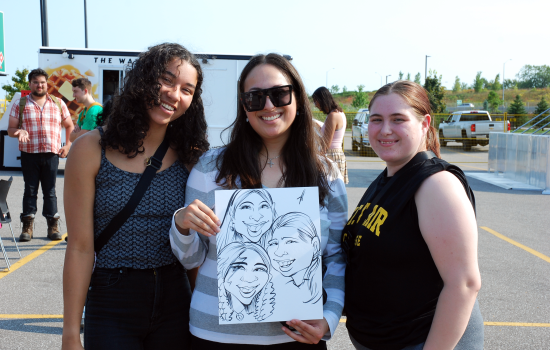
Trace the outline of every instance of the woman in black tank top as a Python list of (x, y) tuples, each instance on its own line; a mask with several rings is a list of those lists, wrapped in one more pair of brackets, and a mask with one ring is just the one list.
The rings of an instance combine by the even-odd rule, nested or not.
[(476, 297), (481, 285), (477, 256), (477, 231), (474, 196), (463, 173), (459, 168), (439, 159), (439, 144), (431, 120), (431, 107), (426, 91), (418, 84), (408, 81), (399, 81), (386, 85), (377, 92), (370, 103), (369, 139), (374, 150), (387, 165), (383, 173), (370, 185), (343, 231), (343, 242), (348, 258), (345, 302), (348, 332), (356, 349), (389, 350), (413, 349), (436, 350), (466, 349), (471, 350), (483, 349), (483, 324)]

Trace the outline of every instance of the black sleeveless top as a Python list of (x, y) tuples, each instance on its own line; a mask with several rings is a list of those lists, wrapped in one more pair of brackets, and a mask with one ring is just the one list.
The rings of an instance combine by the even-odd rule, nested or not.
[[(135, 211), (116, 233), (110, 239), (97, 256), (96, 268), (114, 268), (125, 267), (137, 269), (149, 269), (164, 266), (178, 261), (172, 252), (169, 237), (172, 215), (178, 209), (184, 206), (185, 190), (189, 172), (180, 160), (176, 160), (170, 167), (156, 174), (141, 200)], [(95, 180), (94, 227), (94, 238), (98, 237), (115, 215), (123, 209), (131, 196), (142, 174), (129, 172), (119, 169), (106, 158), (104, 149), (102, 149), (101, 162), (100, 168)], [(99, 127), (99, 132), (103, 136), (103, 129)]]
[[(424, 342), (430, 329), (439, 295), (443, 287), (443, 282), (420, 231), (417, 210), (414, 196), (421, 184), (427, 177), (444, 170), (451, 172), (461, 181), (475, 210), (475, 199), (464, 174), (459, 168), (438, 158), (430, 158), (427, 152), (420, 152), (393, 176), (388, 178), (386, 168), (369, 187), (343, 230), (343, 247), (348, 253), (348, 263), (345, 276), (346, 283), (345, 306), (347, 317), (346, 325), (351, 335), (362, 345), (375, 350), (397, 350)], [(372, 203), (382, 190), (383, 194), (376, 203)]]

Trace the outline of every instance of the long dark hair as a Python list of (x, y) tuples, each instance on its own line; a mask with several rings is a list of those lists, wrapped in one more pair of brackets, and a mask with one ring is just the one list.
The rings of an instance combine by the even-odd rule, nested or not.
[(329, 114), (331, 111), (336, 110), (343, 113), (343, 110), (335, 101), (332, 95), (329, 90), (325, 87), (320, 87), (312, 94), (313, 101), (318, 103), (321, 111), (325, 114)]
[(148, 110), (155, 106), (160, 106), (160, 87), (159, 79), (166, 70), (167, 65), (175, 59), (180, 59), (182, 63), (187, 62), (197, 70), (197, 84), (191, 104), (184, 115), (169, 123), (166, 134), (171, 146), (177, 153), (180, 160), (185, 164), (194, 164), (209, 147), (207, 139), (207, 127), (201, 95), (202, 91), (203, 73), (199, 63), (194, 55), (181, 45), (172, 43), (165, 43), (151, 47), (147, 51), (140, 54), (138, 58), (127, 70), (123, 88), (114, 98), (111, 112), (107, 121), (107, 128), (100, 142), (102, 146), (117, 150), (132, 158), (144, 152), (143, 141), (149, 129), (149, 118)]
[[(369, 110), (371, 110), (373, 104), (377, 97), (387, 95), (394, 93), (402, 97), (411, 108), (415, 111), (417, 119), (423, 122), (425, 114), (432, 115), (431, 106), (427, 92), (421, 85), (407, 80), (399, 80), (392, 83), (386, 84), (377, 91), (369, 103)], [(437, 132), (433, 125), (430, 125), (427, 132), (425, 145), (427, 150), (431, 150), (440, 159), (440, 146), (437, 135)]]
[[(286, 78), (293, 87), (297, 106), (297, 115), (290, 128), (290, 136), (283, 147), (280, 158), (285, 163), (285, 169), (279, 185), (283, 183), (285, 187), (297, 187), (318, 186), (321, 206), (330, 189), (327, 178), (330, 167), (325, 155), (320, 153), (321, 141), (314, 129), (308, 97), (303, 83), (298, 73), (291, 63), (281, 55), (271, 53), (267, 55), (257, 55), (252, 57), (241, 73), (238, 83), (238, 96), (244, 91), (245, 81), (250, 72), (259, 65), (268, 64), (277, 68)], [(237, 177), (242, 188), (261, 188), (261, 170), (267, 165), (259, 163), (259, 154), (262, 149), (266, 149), (261, 138), (246, 120), (247, 116), (242, 104), (238, 100), (237, 115), (236, 120), (230, 125), (233, 129), (227, 147), (218, 158), (217, 165), (219, 171), (216, 182), (226, 188), (237, 188)]]

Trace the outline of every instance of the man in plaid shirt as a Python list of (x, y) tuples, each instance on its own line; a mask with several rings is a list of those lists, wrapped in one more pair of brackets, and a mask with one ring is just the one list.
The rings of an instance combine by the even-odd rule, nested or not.
[[(48, 75), (43, 69), (34, 69), (29, 73), (28, 78), (31, 94), (27, 96), (20, 127), (20, 101), (15, 101), (10, 113), (8, 133), (10, 137), (18, 138), (21, 155), (21, 164), (25, 186), (23, 200), (23, 211), (20, 216), (23, 227), (19, 240), (23, 242), (30, 241), (33, 236), (33, 230), (34, 218), (37, 211), (37, 197), (39, 184), (41, 185), (44, 199), (44, 204), (42, 214), (46, 219), (48, 224), (48, 231), (47, 236), (52, 240), (58, 240), (62, 238), (58, 225), (59, 215), (57, 211), (57, 199), (55, 191), (55, 187), (59, 161), (59, 157), (65, 158), (71, 146), (70, 135), (74, 128), (69, 112), (65, 104), (61, 99), (57, 99), (57, 103), (47, 92), (47, 83)], [(61, 127), (66, 128), (66, 145), (61, 147)]]

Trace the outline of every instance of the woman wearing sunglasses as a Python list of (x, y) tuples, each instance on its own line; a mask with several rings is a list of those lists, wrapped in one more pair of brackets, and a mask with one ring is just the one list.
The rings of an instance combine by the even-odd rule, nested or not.
[(346, 128), (346, 116), (343, 112), (342, 108), (337, 104), (329, 90), (325, 87), (320, 87), (312, 94), (313, 102), (317, 108), (327, 115), (326, 119), (320, 131), (326, 145), (326, 149), (327, 156), (336, 163), (344, 179), (345, 184), (348, 184), (347, 163), (342, 147), (343, 140)]
[[(318, 153), (320, 140), (316, 135), (306, 92), (300, 76), (288, 60), (276, 54), (254, 56), (241, 73), (238, 86), (239, 98), (237, 117), (234, 122), (229, 144), (224, 148), (207, 152), (191, 172), (186, 191), (186, 207), (176, 212), (170, 235), (173, 251), (186, 268), (200, 267), (191, 303), (190, 318), (190, 327), (193, 349), (252, 349), (267, 345), (272, 349), (326, 349), (325, 341), (333, 335), (338, 324), (343, 306), (344, 289), (343, 278), (344, 263), (339, 239), (347, 217), (347, 199), (343, 179), (325, 156)], [(300, 334), (295, 333), (284, 327), (279, 322), (224, 325), (218, 325), (218, 296), (216, 278), (216, 234), (221, 223), (211, 209), (214, 205), (214, 191), (221, 189), (276, 187), (315, 186), (319, 188), (320, 204), (322, 265), (327, 268), (322, 284), (328, 295), (328, 300), (323, 307), (323, 320), (288, 320), (287, 324), (295, 328)]]

